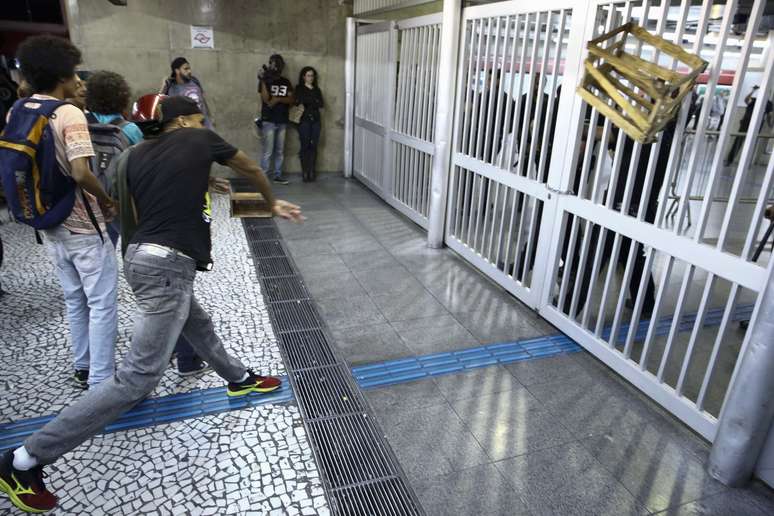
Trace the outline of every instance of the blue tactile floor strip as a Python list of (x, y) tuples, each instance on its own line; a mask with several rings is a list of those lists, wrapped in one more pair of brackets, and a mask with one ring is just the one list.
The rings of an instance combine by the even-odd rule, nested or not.
[(351, 370), (361, 388), (372, 388), (410, 381), (422, 378), (454, 373), (466, 370), (530, 359), (541, 358), (580, 351), (583, 349), (567, 336), (557, 336), (536, 338), (518, 342), (489, 345), (451, 352), (439, 353), (417, 357), (412, 357), (356, 367)]
[[(712, 309), (707, 310), (703, 326), (708, 327), (720, 325), (725, 311), (725, 307)], [(754, 305), (749, 304), (747, 305), (739, 305), (730, 319), (735, 322), (742, 321), (749, 321), (751, 317)], [(668, 315), (660, 318), (657, 324), (655, 332), (655, 336), (664, 336), (669, 334), (673, 320), (673, 315)], [(680, 333), (692, 330), (698, 314), (692, 313), (683, 315), (680, 321), (678, 330)], [(645, 339), (651, 322), (650, 319), (644, 319), (638, 324), (635, 339), (641, 341)], [(616, 341), (618, 343), (623, 343), (627, 339), (630, 324), (624, 324), (620, 326)], [(606, 327), (602, 333), (602, 337), (605, 341), (609, 339), (613, 327)]]
[[(103, 433), (107, 433), (153, 426), (213, 414), (270, 404), (276, 404), (291, 401), (294, 395), (286, 377), (282, 377), (282, 388), (269, 394), (252, 394), (236, 397), (227, 396), (225, 387), (211, 388), (145, 400), (106, 427)], [(54, 414), (0, 425), (0, 451), (19, 446), (23, 440), (54, 418)]]
[[(360, 388), (365, 389), (380, 387), (495, 365), (555, 356), (582, 351), (582, 347), (565, 335), (554, 335), (507, 343), (492, 344), (461, 350), (393, 360), (354, 367), (352, 373)], [(228, 398), (225, 387), (206, 389), (145, 400), (105, 429), (105, 433), (153, 426), (202, 416), (274, 403), (290, 402), (294, 397), (290, 383), (283, 376), (283, 387), (274, 393)], [(0, 451), (19, 446), (24, 439), (52, 419), (53, 414), (0, 425)], [(722, 308), (707, 311), (704, 326), (720, 325), (723, 313)], [(749, 320), (753, 305), (740, 305), (731, 319), (735, 321)], [(668, 335), (673, 316), (665, 316), (658, 321), (656, 336)], [(687, 314), (681, 319), (680, 332), (692, 330), (697, 314)], [(644, 339), (650, 323), (649, 319), (639, 323), (637, 336), (639, 340)], [(624, 342), (629, 326), (622, 324), (618, 340)], [(606, 328), (602, 337), (609, 338), (610, 328)]]
[[(360, 366), (352, 368), (352, 373), (360, 388), (365, 389), (380, 387), (495, 365), (549, 357), (582, 351), (582, 347), (565, 335), (555, 335), (508, 343), (493, 344), (456, 351), (393, 360)], [(274, 403), (284, 403), (292, 400), (294, 396), (287, 378), (283, 376), (283, 387), (274, 393), (228, 398), (225, 387), (206, 389), (145, 400), (105, 429), (104, 433), (147, 427), (213, 414)], [(19, 446), (24, 439), (52, 419), (53, 414), (0, 425), (0, 451)], [(705, 318), (704, 326), (720, 325), (724, 309), (709, 309)], [(749, 320), (754, 305), (740, 305), (732, 318), (733, 321)], [(661, 336), (668, 334), (672, 321), (672, 316), (660, 317), (655, 334)], [(681, 319), (679, 331), (691, 331), (696, 319), (696, 314), (687, 314)], [(644, 339), (649, 326), (650, 320), (642, 320), (638, 326), (637, 339)], [(628, 325), (621, 325), (618, 341), (623, 342), (628, 331)], [(611, 328), (606, 328), (602, 337), (609, 338)]]

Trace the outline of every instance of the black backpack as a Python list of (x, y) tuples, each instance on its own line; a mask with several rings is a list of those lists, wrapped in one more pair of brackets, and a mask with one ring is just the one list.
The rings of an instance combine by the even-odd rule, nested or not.
[(87, 117), (90, 136), (95, 154), (91, 162), (93, 174), (97, 177), (107, 193), (114, 181), (109, 175), (112, 171), (110, 167), (111, 162), (131, 145), (122, 128), (131, 123), (120, 117), (115, 118), (107, 124), (100, 123), (90, 112)]

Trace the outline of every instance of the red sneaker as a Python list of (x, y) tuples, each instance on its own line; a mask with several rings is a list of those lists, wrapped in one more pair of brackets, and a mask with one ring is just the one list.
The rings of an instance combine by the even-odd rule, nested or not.
[(52, 510), (57, 504), (57, 497), (47, 490), (43, 482), (44, 473), (41, 466), (25, 471), (18, 470), (13, 467), (13, 452), (9, 450), (5, 453), (0, 461), (0, 491), (5, 492), (15, 506), (23, 511), (33, 513), (42, 513)]
[(247, 394), (251, 392), (266, 393), (274, 391), (281, 387), (281, 379), (274, 377), (256, 375), (253, 371), (248, 370), (249, 377), (242, 382), (231, 382), (228, 384), (227, 391), (228, 396), (239, 396)]

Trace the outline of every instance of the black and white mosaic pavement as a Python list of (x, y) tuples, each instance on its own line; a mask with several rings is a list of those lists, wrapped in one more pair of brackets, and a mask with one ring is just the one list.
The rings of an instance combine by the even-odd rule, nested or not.
[[(291, 403), (229, 412), (152, 427), (97, 436), (47, 468), (49, 488), (60, 497), (60, 506), (52, 513), (59, 515), (300, 515), (329, 515), (320, 478), (297, 406)], [(72, 359), (61, 289), (44, 249), (35, 243), (33, 231), (24, 226), (8, 223), (4, 213), (0, 232), (5, 248), (5, 262), (0, 272), (0, 283), (7, 294), (0, 299), (0, 423), (56, 413), (82, 393), (71, 385)], [(214, 197), (213, 245), (214, 271), (197, 275), (196, 296), (208, 312), (226, 348), (253, 368), (272, 375), (285, 372), (239, 219), (229, 219), (227, 197)], [(183, 380), (171, 365), (153, 396), (161, 396), (224, 385), (214, 372)], [(125, 354), (131, 334), (134, 300), (122, 274), (119, 278), (119, 336), (116, 349), (118, 361)], [(0, 515), (17, 513), (5, 497), (0, 496)]]
[[(62, 293), (52, 265), (43, 247), (36, 244), (32, 230), (25, 226), (8, 222), (4, 212), (0, 232), (5, 248), (5, 259), (0, 274), (0, 284), (6, 293), (0, 300), (0, 423), (48, 414), (56, 413), (82, 393), (70, 383), (73, 365)], [(214, 220), (212, 224), (214, 271), (198, 274), (195, 287), (197, 299), (211, 315), (216, 329), (227, 350), (255, 369), (266, 374), (284, 374), (284, 369), (251, 259), (241, 222), (229, 217), (227, 196), (214, 196), (213, 205)], [(158, 396), (223, 385), (223, 381), (212, 371), (192, 378), (182, 379), (171, 365), (153, 396)], [(135, 306), (131, 292), (123, 276), (119, 273), (119, 333), (116, 347), (117, 361), (125, 354), (131, 335)]]
[[(59, 496), (59, 507), (50, 514), (61, 515), (199, 515), (241, 515), (245, 516), (282, 515), (329, 515), (318, 472), (309, 447), (298, 408), (292, 405), (260, 407), (248, 410), (231, 412), (149, 428), (97, 436), (89, 444), (78, 448), (47, 469), (49, 489)], [(5, 497), (0, 497), (0, 514), (15, 514)]]

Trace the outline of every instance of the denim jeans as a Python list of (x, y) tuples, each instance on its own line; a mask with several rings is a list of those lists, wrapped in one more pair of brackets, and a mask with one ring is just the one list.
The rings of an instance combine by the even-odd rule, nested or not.
[(74, 234), (62, 226), (44, 231), (47, 251), (55, 267), (63, 290), (70, 330), (75, 369), (89, 370), (89, 385), (95, 385), (109, 378), (114, 372), (114, 353), (117, 334), (117, 262), (113, 245), (106, 237), (104, 243), (97, 234)]
[[(284, 157), (284, 144), (287, 124), (276, 124), (271, 122), (263, 121), (262, 126), (263, 147), (262, 152), (261, 167), (268, 177), (278, 178), (282, 177), (282, 165)], [(274, 174), (269, 173), (272, 157), (274, 158)]]
[(209, 363), (220, 376), (230, 382), (240, 381), (247, 369), (239, 360), (229, 355), (216, 335), (211, 319), (198, 303), (192, 293), (196, 270), (194, 261), (174, 251), (146, 244), (132, 244), (128, 248), (124, 261), (124, 273), (134, 293), (138, 309), (135, 319), (130, 349), (113, 376), (85, 394), (25, 441), (24, 446), (41, 464), (49, 464), (90, 438), (146, 397), (156, 387), (167, 367), (174, 347), (181, 332), (192, 345), (196, 353)]
[(302, 119), (298, 126), (298, 130), (300, 143), (300, 154), (303, 160), (304, 153), (316, 151), (319, 142), (321, 131), (321, 123), (319, 119), (315, 121)]

